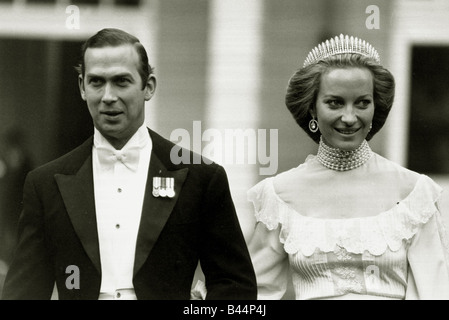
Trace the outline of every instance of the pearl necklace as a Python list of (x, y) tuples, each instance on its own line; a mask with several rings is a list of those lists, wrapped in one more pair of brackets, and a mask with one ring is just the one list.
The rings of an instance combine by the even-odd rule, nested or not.
[(362, 165), (369, 160), (373, 153), (371, 149), (366, 140), (365, 139), (357, 149), (348, 151), (335, 148), (326, 145), (321, 137), (318, 150), (317, 156), (317, 160), (324, 166), (330, 169), (338, 171), (346, 171), (354, 169)]

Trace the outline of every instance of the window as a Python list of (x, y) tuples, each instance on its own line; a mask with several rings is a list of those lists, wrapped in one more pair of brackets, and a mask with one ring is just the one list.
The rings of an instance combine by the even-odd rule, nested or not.
[(424, 173), (431, 174), (449, 174), (449, 46), (415, 46), (412, 50), (412, 77), (411, 81), (409, 133), (408, 167), (413, 170)]

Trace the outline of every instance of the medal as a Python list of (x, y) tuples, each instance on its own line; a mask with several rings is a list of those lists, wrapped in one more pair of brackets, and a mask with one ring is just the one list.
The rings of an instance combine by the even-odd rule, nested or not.
[(174, 185), (174, 178), (172, 177), (154, 177), (153, 180), (153, 191), (152, 193), (154, 197), (165, 197), (172, 198), (175, 196)]
[(159, 197), (160, 193), (161, 182), (161, 178), (159, 177), (153, 177), (153, 189), (152, 193), (154, 197)]
[(174, 178), (172, 177), (168, 178), (167, 179), (167, 191), (166, 193), (169, 198), (173, 198), (175, 196), (174, 185)]

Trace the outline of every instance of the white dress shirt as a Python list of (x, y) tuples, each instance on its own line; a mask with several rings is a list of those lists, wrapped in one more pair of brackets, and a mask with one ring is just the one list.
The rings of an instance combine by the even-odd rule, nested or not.
[(130, 169), (118, 160), (110, 167), (104, 165), (99, 161), (97, 147), (102, 146), (109, 146), (113, 148), (96, 128), (94, 134), (93, 159), (93, 166), (95, 201), (102, 275), (100, 292), (110, 294), (117, 298), (121, 289), (133, 289), (132, 279), (137, 236), (139, 227), (152, 147), (152, 142), (146, 126), (142, 125), (134, 135), (122, 149), (123, 152), (130, 147), (140, 147), (140, 153), (138, 166), (136, 172)]

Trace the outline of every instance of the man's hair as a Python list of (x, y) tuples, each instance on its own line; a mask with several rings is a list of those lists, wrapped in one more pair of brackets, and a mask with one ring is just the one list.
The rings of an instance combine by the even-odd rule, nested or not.
[(85, 73), (85, 53), (88, 48), (94, 48), (115, 47), (125, 45), (130, 45), (134, 47), (139, 57), (139, 62), (138, 71), (142, 81), (142, 91), (145, 87), (149, 76), (154, 73), (154, 68), (150, 65), (147, 53), (144, 47), (136, 37), (122, 30), (113, 28), (106, 28), (101, 30), (87, 40), (81, 47), (81, 54), (78, 65), (75, 68), (78, 73), (84, 77)]

